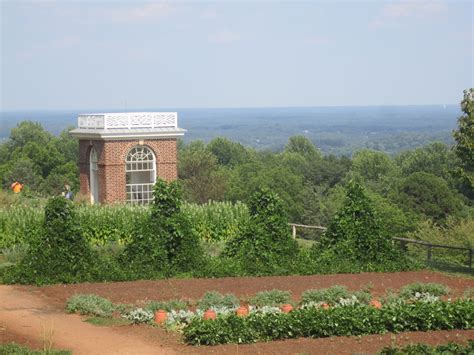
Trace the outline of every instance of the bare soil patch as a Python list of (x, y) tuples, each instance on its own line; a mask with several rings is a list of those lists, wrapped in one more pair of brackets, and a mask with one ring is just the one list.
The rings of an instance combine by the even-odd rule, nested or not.
[[(355, 337), (335, 337), (320, 339), (299, 339), (244, 345), (227, 345), (212, 347), (193, 347), (182, 344), (180, 335), (150, 326), (129, 326), (99, 327), (83, 322), (84, 318), (63, 313), (66, 301), (71, 295), (78, 293), (92, 293), (108, 298), (116, 303), (142, 303), (148, 300), (165, 300), (180, 298), (197, 300), (207, 291), (214, 290), (224, 293), (233, 293), (243, 299), (263, 290), (279, 289), (292, 291), (294, 299), (299, 299), (302, 292), (312, 288), (324, 288), (336, 285), (343, 285), (352, 290), (357, 290), (372, 284), (372, 293), (376, 298), (385, 294), (388, 289), (398, 290), (405, 285), (414, 282), (433, 282), (445, 284), (451, 289), (450, 297), (460, 297), (467, 287), (474, 287), (474, 279), (450, 276), (430, 271), (413, 272), (294, 276), (231, 278), (211, 279), (177, 279), (108, 283), (88, 283), (73, 285), (56, 285), (40, 287), (26, 286), (0, 286), (0, 342), (15, 341), (35, 347), (42, 347), (41, 333), (46, 317), (53, 317), (56, 325), (68, 330), (66, 333), (56, 331), (54, 346), (62, 348), (71, 349), (76, 353), (98, 353), (98, 346), (108, 341), (113, 350), (104, 353), (140, 354), (157, 353), (232, 353), (294, 354), (298, 353), (321, 354), (373, 354), (385, 346), (393, 344), (401, 345), (420, 342), (436, 345), (452, 341), (465, 343), (470, 339), (474, 339), (474, 330), (459, 331), (411, 332), (394, 335), (390, 334)], [(3, 300), (7, 295), (9, 306)], [(35, 331), (31, 331), (26, 327), (34, 327)], [(89, 352), (94, 348), (97, 352)]]

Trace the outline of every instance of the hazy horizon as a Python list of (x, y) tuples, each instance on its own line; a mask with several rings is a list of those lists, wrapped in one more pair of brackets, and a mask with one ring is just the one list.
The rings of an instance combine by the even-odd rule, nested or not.
[(36, 110), (76, 110), (85, 108), (92, 112), (106, 108), (120, 111), (151, 107), (210, 108), (332, 107), (348, 107), (457, 104), (461, 99), (463, 90), (474, 84), (473, 5), (472, 1), (425, 0), (406, 1), (247, 1), (243, 2), (195, 1), (164, 2), (154, 1), (90, 2), (25, 0), (20, 2), (0, 1), (2, 26), (1, 37), (1, 70), (0, 107), (1, 111)]

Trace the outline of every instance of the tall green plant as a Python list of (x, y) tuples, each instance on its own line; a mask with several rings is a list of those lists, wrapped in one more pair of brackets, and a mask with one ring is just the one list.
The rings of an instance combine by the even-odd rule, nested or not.
[(247, 273), (254, 274), (260, 274), (280, 272), (290, 272), (292, 261), (294, 261), (298, 253), (298, 247), (296, 241), (292, 240), (287, 217), (281, 199), (274, 193), (268, 189), (260, 189), (254, 193), (249, 203), (250, 221), (241, 236), (233, 239), (227, 244), (225, 254), (239, 259)]
[(138, 228), (125, 250), (125, 259), (130, 262), (135, 270), (142, 270), (144, 274), (163, 272), (171, 273), (175, 271), (184, 272), (193, 270), (200, 262), (202, 255), (198, 237), (192, 229), (188, 217), (181, 211), (182, 197), (181, 187), (177, 181), (169, 183), (159, 178), (155, 183), (153, 192), (154, 196), (150, 211), (150, 215), (146, 223)]
[(373, 206), (373, 202), (368, 198), (362, 186), (354, 181), (350, 181), (346, 190), (346, 198), (343, 207), (336, 215), (319, 242), (312, 247), (313, 258), (322, 262), (330, 262), (335, 263), (340, 262), (359, 267), (353, 271), (367, 271), (384, 269), (393, 267), (393, 263), (403, 265), (404, 259), (400, 252), (393, 245), (389, 236), (384, 233), (380, 220)]
[(81, 234), (76, 221), (74, 207), (70, 201), (62, 197), (53, 197), (48, 202), (45, 208), (44, 224), (42, 230), (31, 242), (26, 256), (12, 271), (7, 277), (9, 282), (32, 283), (39, 284), (61, 282), (76, 282), (87, 279), (88, 270), (93, 261), (91, 249)]

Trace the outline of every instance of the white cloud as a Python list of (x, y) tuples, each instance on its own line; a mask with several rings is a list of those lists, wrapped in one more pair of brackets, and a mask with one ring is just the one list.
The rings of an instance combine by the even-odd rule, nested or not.
[(408, 0), (407, 0), (403, 1), (398, 1), (384, 5), (373, 21), (370, 22), (369, 26), (375, 28), (396, 24), (409, 18), (421, 19), (436, 16), (444, 12), (447, 8), (446, 4), (439, 1)]
[(208, 40), (210, 43), (225, 44), (235, 42), (239, 40), (241, 38), (239, 34), (229, 31), (219, 31), (219, 32), (212, 34), (208, 36)]

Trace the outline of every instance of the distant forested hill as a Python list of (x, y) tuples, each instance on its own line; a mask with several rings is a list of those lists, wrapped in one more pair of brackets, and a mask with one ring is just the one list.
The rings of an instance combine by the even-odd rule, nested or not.
[[(433, 106), (379, 106), (357, 107), (309, 107), (207, 109), (145, 108), (137, 111), (177, 111), (179, 115), (179, 125), (188, 130), (184, 141), (203, 140), (207, 142), (218, 136), (224, 137), (258, 149), (282, 150), (291, 135), (305, 135), (325, 154), (350, 155), (361, 147), (384, 151), (391, 154), (404, 150), (421, 146), (433, 141), (440, 141), (451, 145), (452, 139), (451, 134), (456, 125), (460, 113), (458, 105)], [(45, 129), (57, 135), (66, 127), (76, 125), (77, 115), (91, 110), (80, 111), (58, 111), (2, 112), (0, 118), (0, 140), (7, 138), (12, 128), (21, 121), (28, 120), (40, 122)], [(116, 112), (121, 110), (105, 109), (92, 111)]]

